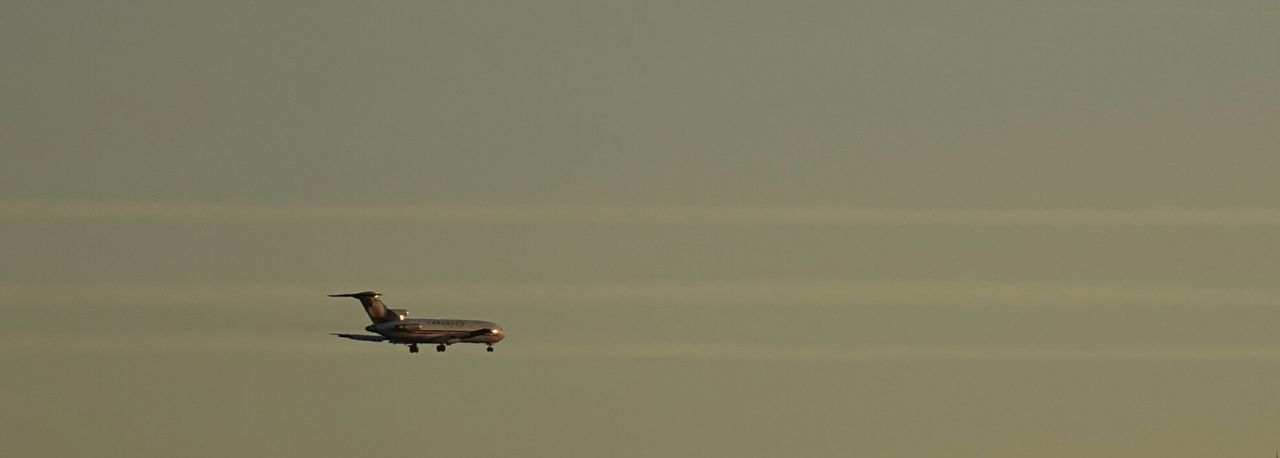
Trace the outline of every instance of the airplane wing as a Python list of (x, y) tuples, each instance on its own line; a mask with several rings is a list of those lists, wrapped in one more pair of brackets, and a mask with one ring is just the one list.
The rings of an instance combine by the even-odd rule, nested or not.
[(387, 338), (383, 336), (375, 335), (345, 334), (339, 333), (335, 333), (331, 335), (354, 340), (374, 342), (381, 342), (387, 340)]

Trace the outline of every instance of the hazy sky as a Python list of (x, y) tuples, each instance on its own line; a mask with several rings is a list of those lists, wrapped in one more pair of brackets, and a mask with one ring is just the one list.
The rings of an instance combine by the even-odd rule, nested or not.
[[(1280, 4), (1274, 1), (852, 2), (33, 2), (0, 0), (0, 431), (0, 456), (66, 457), (451, 455), (684, 457), (796, 456), (1127, 457), (1272, 456), (1280, 446), (1280, 332)], [(410, 356), (403, 348), (340, 340), (327, 333), (360, 330), (368, 321), (355, 302), (323, 296), (370, 289), (415, 317), (493, 319), (510, 334), (493, 355), (474, 345)]]

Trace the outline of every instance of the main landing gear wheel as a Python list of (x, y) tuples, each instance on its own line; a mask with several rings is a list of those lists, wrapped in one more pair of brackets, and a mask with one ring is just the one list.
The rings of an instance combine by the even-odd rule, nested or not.
[(446, 351), (447, 346), (443, 344), (439, 344), (436, 348), (437, 353), (438, 352), (442, 352)]
[(486, 349), (487, 352), (494, 352), (494, 347), (490, 345)]
[(419, 347), (415, 344), (409, 346), (409, 349), (410, 353), (418, 353), (419, 351)]

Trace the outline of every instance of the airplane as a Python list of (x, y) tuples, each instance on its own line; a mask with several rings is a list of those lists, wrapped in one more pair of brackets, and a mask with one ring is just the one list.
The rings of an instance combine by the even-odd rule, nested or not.
[(487, 345), (486, 351), (494, 352), (493, 346), (505, 337), (505, 331), (495, 323), (487, 321), (447, 319), (408, 319), (406, 310), (387, 308), (380, 299), (381, 294), (373, 291), (365, 291), (357, 293), (328, 295), (331, 297), (351, 297), (360, 301), (372, 322), (365, 330), (378, 335), (334, 333), (332, 335), (353, 340), (408, 345), (410, 353), (419, 353), (419, 344), (437, 344), (436, 348), (437, 352), (445, 352), (448, 346), (457, 343), (482, 343)]

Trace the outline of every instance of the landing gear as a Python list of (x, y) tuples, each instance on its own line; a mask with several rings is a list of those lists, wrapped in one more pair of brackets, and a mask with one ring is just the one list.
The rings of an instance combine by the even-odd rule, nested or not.
[(491, 345), (489, 345), (486, 349), (487, 352), (494, 352), (494, 347)]
[(440, 344), (436, 347), (436, 351), (438, 352), (442, 352), (446, 351), (446, 347), (447, 348), (445, 344)]
[(413, 344), (409, 345), (409, 352), (412, 353), (417, 353), (419, 352), (419, 348), (416, 344)]

